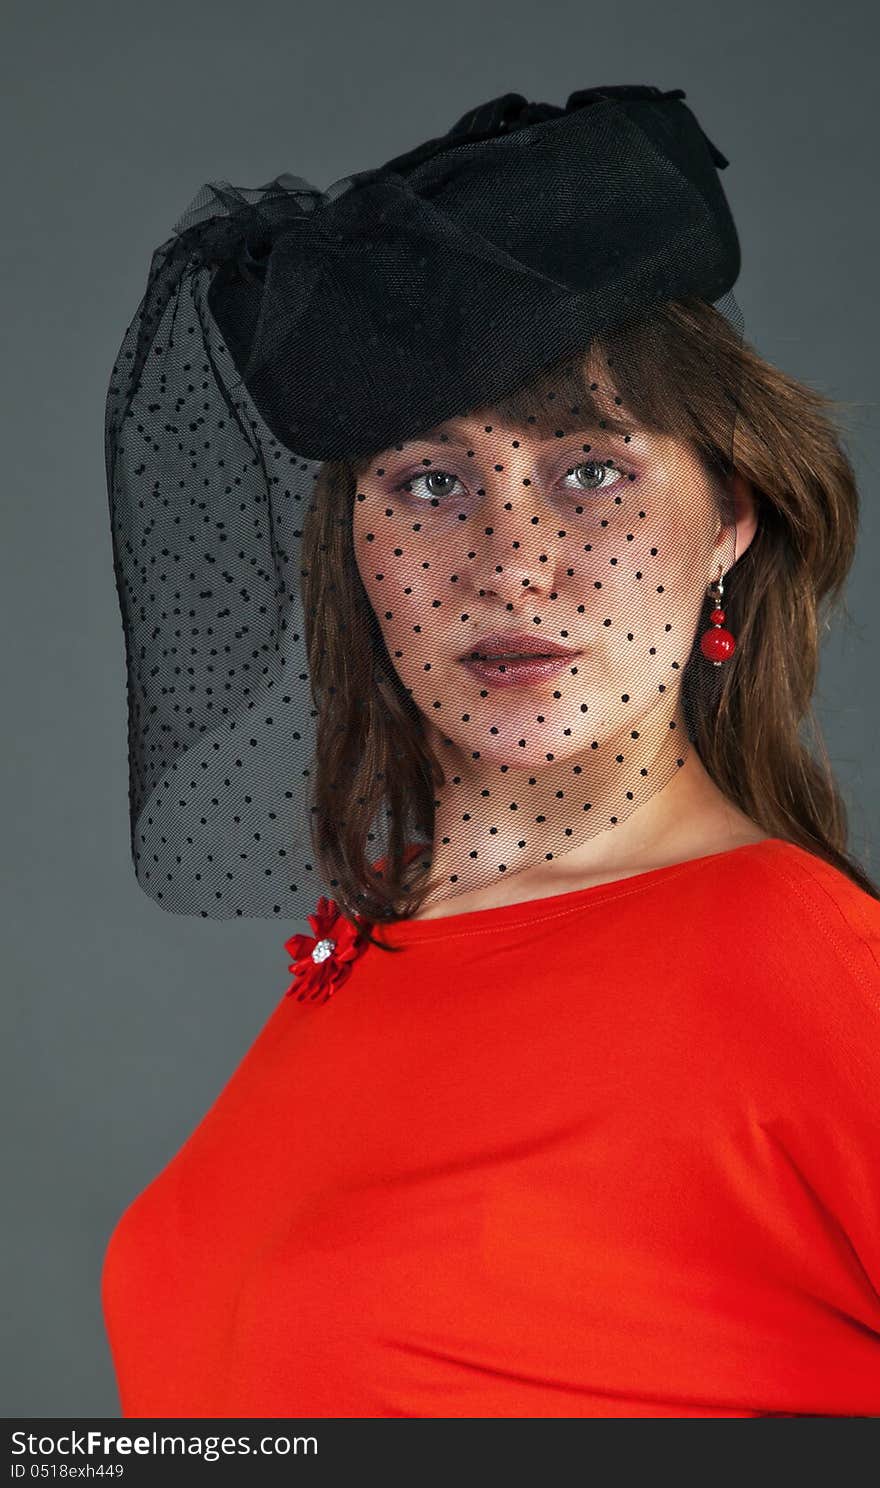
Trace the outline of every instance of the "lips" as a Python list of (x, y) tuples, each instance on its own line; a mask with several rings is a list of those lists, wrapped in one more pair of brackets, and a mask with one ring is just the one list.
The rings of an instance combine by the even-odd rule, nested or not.
[(500, 632), (487, 634), (476, 639), (467, 650), (460, 654), (459, 659), (465, 661), (477, 659), (482, 660), (512, 659), (519, 656), (538, 657), (556, 657), (577, 656), (580, 652), (531, 633), (510, 633)]

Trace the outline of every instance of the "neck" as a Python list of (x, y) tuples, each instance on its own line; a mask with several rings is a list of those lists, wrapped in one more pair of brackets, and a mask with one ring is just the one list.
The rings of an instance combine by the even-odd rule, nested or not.
[(472, 761), (434, 736), (431, 742), (443, 765), (444, 783), (436, 792), (430, 876), (423, 905), (478, 891), (492, 892), (505, 882), (515, 881), (518, 897), (521, 885), (560, 881), (649, 853), (710, 783), (690, 743), (680, 707), (670, 716), (668, 704), (639, 720), (637, 731), (628, 723), (626, 736), (602, 739), (600, 749), (512, 770), (490, 760)]

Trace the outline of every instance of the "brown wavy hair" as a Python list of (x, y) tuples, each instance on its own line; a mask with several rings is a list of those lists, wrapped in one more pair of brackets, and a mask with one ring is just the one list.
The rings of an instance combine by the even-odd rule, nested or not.
[[(724, 609), (738, 646), (721, 673), (716, 706), (692, 716), (693, 744), (717, 788), (768, 835), (792, 842), (834, 866), (878, 900), (880, 889), (847, 850), (848, 818), (812, 705), (822, 632), (845, 606), (843, 590), (855, 554), (860, 504), (853, 468), (842, 444), (840, 404), (767, 363), (706, 301), (668, 301), (646, 320), (612, 331), (490, 406), (495, 418), (514, 425), (544, 423), (550, 428), (559, 419), (547, 397), (574, 398), (585, 415), (614, 426), (592, 380), (598, 359), (627, 366), (626, 408), (640, 426), (690, 441), (707, 468), (728, 477), (736, 470), (752, 485), (757, 511), (756, 535), (725, 577)], [(367, 940), (371, 923), (411, 917), (421, 903), (419, 868), (411, 875), (412, 843), (433, 841), (434, 787), (443, 784), (442, 768), (426, 747), (419, 713), (397, 677), (357, 568), (351, 534), (356, 481), (374, 456), (356, 461), (328, 461), (322, 465), (303, 529), (302, 589), (314, 702), (318, 713), (316, 759), (312, 785), (312, 845), (321, 871), (344, 915), (360, 918)], [(385, 810), (387, 851), (380, 868), (373, 860), (374, 824)], [(681, 683), (685, 711), (698, 650), (696, 643)], [(799, 736), (805, 720), (811, 728), (816, 754)]]

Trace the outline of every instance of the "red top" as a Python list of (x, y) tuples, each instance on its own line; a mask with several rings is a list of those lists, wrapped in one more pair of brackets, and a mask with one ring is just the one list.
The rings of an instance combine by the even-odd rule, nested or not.
[(523, 903), (383, 927), (398, 955), (367, 946), (327, 1002), (283, 996), (213, 1105), (167, 1166), (124, 1211), (109, 1240), (102, 1278), (103, 1308), (125, 1417), (677, 1417), (880, 1413), (880, 904), (823, 861), (776, 838), (640, 875)]

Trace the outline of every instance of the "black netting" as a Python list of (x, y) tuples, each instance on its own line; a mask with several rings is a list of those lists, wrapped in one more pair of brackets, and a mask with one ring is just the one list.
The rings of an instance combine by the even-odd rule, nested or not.
[[(128, 678), (132, 850), (139, 884), (164, 908), (185, 914), (305, 916), (324, 893), (375, 919), (390, 913), (372, 869), (381, 859), (395, 873), (405, 855), (432, 903), (547, 864), (621, 822), (673, 777), (717, 712), (726, 670), (700, 649), (714, 603), (706, 586), (721, 573), (734, 634), (736, 535), (729, 483), (742, 320), (730, 290), (740, 265), (737, 239), (716, 171), (724, 163), (676, 92), (626, 88), (575, 93), (564, 110), (507, 95), (465, 115), (447, 136), (322, 191), (289, 174), (248, 190), (217, 181), (202, 189), (153, 258), (146, 291), (117, 356), (107, 400), (107, 476)], [(508, 651), (540, 643), (574, 652), (537, 676), (512, 661), (462, 661), (467, 649), (486, 656), (488, 632)]]

